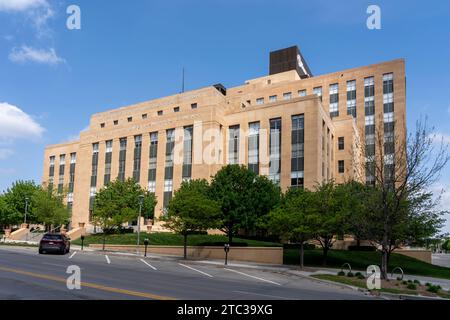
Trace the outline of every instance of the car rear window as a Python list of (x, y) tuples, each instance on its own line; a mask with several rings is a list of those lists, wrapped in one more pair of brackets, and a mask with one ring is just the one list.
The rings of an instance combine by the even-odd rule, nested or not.
[(62, 236), (60, 235), (46, 235), (42, 238), (45, 240), (62, 240)]

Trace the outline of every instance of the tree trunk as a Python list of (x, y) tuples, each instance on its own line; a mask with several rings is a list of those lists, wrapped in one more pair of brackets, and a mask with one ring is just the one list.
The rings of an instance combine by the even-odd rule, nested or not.
[(381, 266), (381, 279), (385, 280), (388, 279), (388, 251), (384, 248), (382, 249)]
[(106, 236), (106, 232), (107, 231), (103, 230), (103, 245), (102, 250), (105, 251)]
[(231, 245), (233, 238), (233, 227), (231, 224), (228, 229), (228, 240), (230, 245)]
[(182, 235), (184, 236), (184, 260), (188, 259), (187, 258), (187, 239), (188, 235), (186, 234)]
[(300, 245), (300, 269), (303, 269), (304, 267), (304, 242), (301, 242)]
[(328, 248), (329, 250), (328, 245), (329, 244), (325, 244), (323, 248), (323, 266), (326, 266), (327, 264)]

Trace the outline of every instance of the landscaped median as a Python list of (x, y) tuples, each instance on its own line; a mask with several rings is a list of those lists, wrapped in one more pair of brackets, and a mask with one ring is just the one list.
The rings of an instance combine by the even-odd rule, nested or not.
[[(377, 295), (381, 293), (386, 293), (399, 295), (420, 296), (434, 298), (441, 298), (450, 299), (450, 294), (448, 291), (444, 290), (438, 286), (433, 285), (429, 283), (421, 283), (420, 281), (416, 280), (403, 281), (398, 279), (399, 280), (381, 280), (381, 290), (371, 290), (371, 294)], [(312, 275), (312, 277), (320, 280), (324, 280), (347, 285), (363, 289), (367, 289), (367, 279), (360, 273), (351, 274), (351, 272), (349, 277), (348, 274), (337, 275), (325, 274)]]
[[(245, 239), (239, 238), (235, 238), (231, 249), (228, 256), (230, 260), (272, 264), (279, 265), (283, 263), (283, 248), (281, 244), (277, 243)], [(225, 255), (224, 246), (227, 242), (227, 237), (219, 235), (190, 235), (188, 238), (187, 257), (194, 259), (224, 259)], [(151, 234), (143, 233), (141, 235), (139, 251), (144, 253), (143, 241), (147, 238), (150, 244), (147, 252), (150, 254), (157, 254), (179, 256), (183, 256), (183, 236), (169, 233), (155, 233)], [(106, 236), (105, 246), (105, 250), (110, 251), (136, 252), (137, 234), (124, 234), (122, 235), (114, 234)], [(85, 237), (84, 244), (100, 250), (103, 246), (103, 234), (98, 234)], [(72, 243), (79, 245), (81, 244), (81, 240), (77, 240)]]

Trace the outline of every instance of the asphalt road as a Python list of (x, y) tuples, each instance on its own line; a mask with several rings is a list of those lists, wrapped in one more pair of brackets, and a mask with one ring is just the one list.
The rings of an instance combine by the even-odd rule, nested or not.
[[(277, 300), (289, 299), (308, 300), (325, 299), (329, 300), (342, 299), (346, 300), (373, 299), (360, 292), (342, 287), (315, 281), (307, 278), (278, 273), (210, 265), (190, 264), (181, 260), (165, 260), (132, 256), (106, 255), (100, 252), (73, 251), (68, 255), (38, 255), (37, 249), (25, 248), (0, 247), (0, 299), (47, 300), (51, 299), (64, 300), (142, 299), (239, 300)], [(70, 274), (66, 273), (68, 266), (79, 266), (81, 273), (81, 290), (68, 290), (66, 282)]]

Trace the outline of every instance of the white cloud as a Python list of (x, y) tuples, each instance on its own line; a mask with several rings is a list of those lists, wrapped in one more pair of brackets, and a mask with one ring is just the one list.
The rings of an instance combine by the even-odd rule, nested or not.
[(23, 139), (28, 139), (32, 140), (41, 137), (45, 129), (39, 124), (29, 115), (24, 112), (19, 108), (13, 105), (6, 103), (0, 103), (0, 136), (2, 140)]
[(29, 9), (33, 9), (41, 7), (48, 7), (48, 2), (45, 0), (0, 0), (0, 11), (24, 11)]
[(450, 134), (444, 133), (439, 133), (439, 132), (433, 135), (433, 137), (434, 143), (441, 144), (439, 143), (443, 142), (445, 146), (445, 144), (450, 144)]
[(14, 151), (10, 149), (4, 149), (0, 148), (0, 160), (3, 160), (8, 158), (14, 154)]
[(61, 63), (65, 63), (64, 59), (58, 56), (54, 48), (50, 48), (46, 50), (44, 49), (38, 49), (30, 47), (24, 45), (20, 48), (14, 48), (9, 55), (9, 59), (14, 62), (19, 63), (24, 63), (29, 61), (43, 64), (56, 65)]

